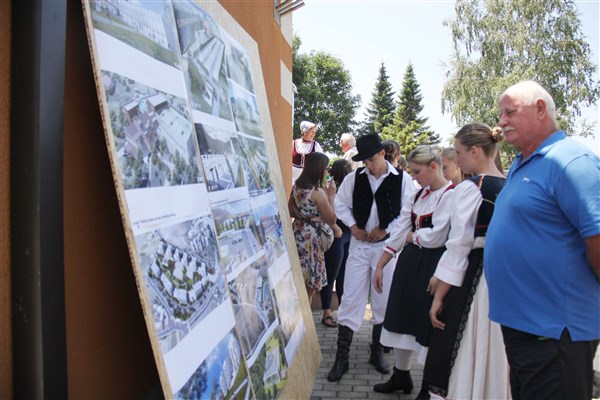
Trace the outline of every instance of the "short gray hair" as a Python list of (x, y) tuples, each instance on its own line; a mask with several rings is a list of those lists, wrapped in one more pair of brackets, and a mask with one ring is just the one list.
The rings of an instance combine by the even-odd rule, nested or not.
[(340, 138), (340, 142), (349, 144), (352, 147), (356, 146), (356, 140), (353, 134), (351, 133), (343, 133)]
[(500, 97), (500, 99), (506, 96), (517, 97), (522, 101), (524, 105), (533, 105), (540, 98), (546, 105), (547, 111), (553, 122), (556, 122), (556, 110), (554, 100), (547, 90), (538, 83), (531, 80), (527, 80), (525, 81), (521, 81), (511, 86), (504, 91)]

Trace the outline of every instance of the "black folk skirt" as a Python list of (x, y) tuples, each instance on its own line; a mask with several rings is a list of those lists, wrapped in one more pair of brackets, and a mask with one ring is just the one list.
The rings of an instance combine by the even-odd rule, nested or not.
[(446, 249), (442, 247), (433, 249), (421, 248), (413, 244), (408, 244), (399, 255), (392, 282), (383, 326), (387, 331), (399, 334), (405, 334), (414, 336), (420, 345), (428, 347), (433, 329), (429, 316), (429, 312), (433, 298), (427, 291), (430, 279), (435, 271), (440, 258)]
[(460, 344), (476, 290), (483, 270), (483, 249), (475, 249), (470, 252), (467, 270), (461, 287), (451, 287), (444, 300), (444, 307), (438, 318), (446, 324), (444, 330), (435, 329), (431, 339), (428, 353), (424, 370), (424, 379), (430, 386), (430, 390), (444, 397), (447, 396), (450, 374), (460, 347)]

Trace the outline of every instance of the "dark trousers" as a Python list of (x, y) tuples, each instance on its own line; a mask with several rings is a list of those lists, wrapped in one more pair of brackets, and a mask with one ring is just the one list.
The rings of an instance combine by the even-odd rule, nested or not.
[[(331, 307), (334, 283), (342, 266), (345, 266), (345, 261), (348, 254), (348, 245), (350, 241), (351, 233), (348, 231), (343, 233), (341, 237), (334, 239), (331, 247), (325, 253), (324, 258), (328, 284), (321, 289), (320, 293), (322, 309), (330, 309)], [(339, 278), (336, 287), (338, 295), (338, 299), (341, 302), (339, 291), (343, 289), (343, 282), (340, 284)]]
[(560, 340), (544, 338), (503, 326), (502, 330), (507, 357), (510, 367), (510, 381), (513, 400), (543, 399), (548, 400), (576, 399), (587, 400), (591, 399), (593, 383), (593, 360), (599, 340), (573, 342), (567, 329), (563, 330)]

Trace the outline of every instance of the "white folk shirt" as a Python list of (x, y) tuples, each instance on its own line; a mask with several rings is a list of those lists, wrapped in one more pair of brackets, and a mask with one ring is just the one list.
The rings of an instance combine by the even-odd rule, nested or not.
[[(357, 223), (352, 213), (353, 207), (353, 193), (357, 171), (353, 171), (345, 177), (337, 193), (334, 204), (337, 217), (350, 228)], [(405, 172), (401, 171), (403, 175), (402, 186), (401, 204), (412, 204), (412, 200), (416, 191), (412, 183), (411, 177)], [(390, 163), (386, 161), (388, 168), (387, 172), (376, 179), (369, 171), (366, 167), (359, 173), (367, 174), (372, 193), (375, 193), (383, 181), (390, 173), (397, 175), (400, 174)], [(367, 234), (380, 225), (379, 222), (376, 200), (374, 198), (370, 214), (365, 227)], [(390, 233), (391, 222), (386, 231)]]
[(468, 256), (471, 250), (484, 247), (485, 237), (474, 237), (474, 233), (478, 211), (483, 200), (481, 192), (475, 183), (469, 180), (465, 180), (454, 188), (454, 198), (456, 199), (450, 221), (451, 228), (446, 245), (447, 249), (442, 256), (435, 271), (434, 276), (443, 281), (454, 286), (461, 286), (468, 266)]
[[(413, 242), (420, 247), (429, 248), (438, 248), (444, 246), (447, 240), (450, 229), (450, 219), (454, 205), (454, 189), (446, 190), (451, 184), (450, 182), (435, 191), (430, 191), (429, 186), (425, 187), (419, 195), (419, 199), (415, 202), (415, 196), (408, 202), (403, 203), (403, 207), (399, 216), (391, 222), (388, 228), (391, 232), (391, 236), (386, 241), (385, 246), (385, 250), (393, 255), (399, 253), (405, 245), (407, 235), (412, 230), (411, 217), (411, 212), (415, 213), (417, 217), (415, 222), (416, 230), (413, 234)], [(419, 225), (420, 217), (433, 213), (432, 220), (433, 227), (421, 228)]]

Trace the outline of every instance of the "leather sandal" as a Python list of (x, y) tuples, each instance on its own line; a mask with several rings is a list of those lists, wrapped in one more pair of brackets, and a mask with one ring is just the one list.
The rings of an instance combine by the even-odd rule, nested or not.
[(338, 326), (336, 322), (333, 318), (332, 316), (328, 316), (321, 319), (321, 323), (327, 327), (332, 328), (337, 328), (337, 326)]

